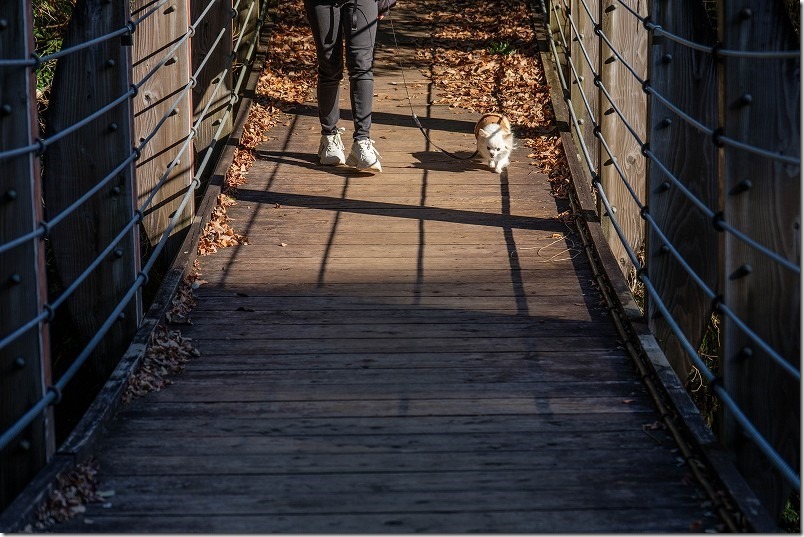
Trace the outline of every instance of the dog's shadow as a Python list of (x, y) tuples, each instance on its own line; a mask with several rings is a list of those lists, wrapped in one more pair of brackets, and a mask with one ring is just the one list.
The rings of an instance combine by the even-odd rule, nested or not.
[(412, 165), (413, 168), (431, 171), (444, 172), (459, 172), (477, 170), (485, 170), (494, 171), (482, 163), (482, 158), (473, 151), (463, 150), (453, 152), (449, 154), (440, 150), (435, 149), (426, 151), (417, 151), (410, 154), (417, 160)]

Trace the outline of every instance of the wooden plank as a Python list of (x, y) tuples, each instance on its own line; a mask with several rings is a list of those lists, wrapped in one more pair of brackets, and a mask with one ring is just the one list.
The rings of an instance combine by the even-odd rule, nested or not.
[[(616, 106), (642, 142), (646, 141), (647, 98), (643, 91), (640, 83), (615, 55), (611, 48), (604, 42), (601, 46), (601, 65), (600, 74), (602, 82)], [(642, 23), (614, 0), (601, 0), (601, 22), (603, 31), (616, 50), (642, 79), (646, 79), (648, 59), (648, 33), (643, 30)], [(629, 184), (643, 203), (645, 199), (646, 179), (646, 164), (641, 147), (607, 98), (601, 94), (601, 131)], [(615, 217), (633, 251), (638, 252), (644, 247), (644, 223), (640, 216), (638, 207), (615, 168), (612, 157), (602, 148), (599, 157), (603, 161), (600, 171), (600, 179), (609, 201), (616, 212)], [(603, 206), (599, 205), (601, 225), (623, 274), (627, 275), (633, 266)], [(648, 15), (647, 3), (640, 3), (635, 7), (643, 17)]]
[[(32, 402), (39, 400), (50, 381), (51, 368), (47, 325), (39, 324), (0, 350), (0, 430), (6, 431), (29, 409)], [(44, 248), (40, 240), (33, 240), (0, 255), (0, 341), (39, 314), (46, 299)], [(0, 246), (35, 230), (43, 217), (42, 213), (39, 159), (31, 153), (2, 160), (3, 180), (0, 189)], [(35, 98), (35, 81), (29, 68), (0, 66), (0, 104), (4, 107), (0, 121), (0, 152), (32, 145), (38, 134), (37, 109)], [(54, 449), (52, 415), (37, 419), (5, 449), (0, 451), (0, 511), (4, 510), (25, 485), (42, 467)], [(22, 1), (4, 2), (3, 18), (7, 24), (0, 33), (0, 58), (4, 60), (27, 58), (34, 52), (33, 19), (30, 2)]]
[(123, 533), (134, 527), (153, 532), (246, 533), (256, 528), (279, 533), (293, 533), (304, 527), (314, 533), (361, 533), (367, 528), (376, 528), (376, 533), (485, 533), (493, 530), (505, 533), (548, 533), (559, 527), (569, 532), (627, 532), (634, 527), (644, 528), (649, 532), (686, 532), (699, 527), (702, 520), (690, 516), (689, 512), (679, 508), (633, 509), (626, 508), (605, 510), (576, 508), (571, 510), (540, 510), (536, 507), (518, 510), (508, 508), (492, 511), (478, 509), (470, 511), (371, 514), (353, 513), (346, 517), (335, 517), (330, 514), (318, 515), (238, 515), (217, 514), (161, 516), (152, 512), (145, 517), (137, 515), (115, 516), (101, 512), (92, 514), (92, 526), (85, 525), (82, 520), (75, 520), (58, 529), (67, 532), (88, 532), (90, 528), (104, 527), (115, 533)]
[(615, 350), (611, 352), (592, 355), (581, 353), (569, 354), (563, 351), (552, 351), (541, 350), (524, 352), (497, 351), (481, 352), (403, 352), (376, 354), (364, 353), (306, 353), (234, 356), (228, 353), (222, 354), (204, 353), (202, 357), (193, 361), (191, 370), (184, 372), (188, 375), (201, 374), (207, 372), (227, 372), (338, 369), (421, 369), (427, 371), (434, 369), (450, 369), (458, 367), (463, 369), (497, 367), (510, 371), (526, 368), (565, 371), (599, 368), (603, 371), (633, 372), (633, 365), (623, 352)]
[[(50, 218), (54, 217), (103, 180), (123, 163), (129, 162), (120, 172), (60, 224), (51, 228), (49, 244), (52, 248), (56, 275), (62, 289), (72, 284), (98, 257), (133, 220), (136, 194), (133, 182), (132, 143), (132, 102), (128, 99), (90, 124), (51, 145), (44, 156), (44, 199)], [(59, 59), (54, 78), (48, 113), (48, 128), (60, 132), (130, 91), (131, 51), (117, 40), (107, 40)], [(78, 347), (68, 352), (57, 368), (58, 375), (69, 366), (71, 360), (95, 335), (127, 293), (135, 280), (140, 264), (138, 232), (134, 229), (117, 242), (115, 252), (102, 262), (64, 304), (70, 315), (54, 320), (60, 332), (70, 332)], [(114, 369), (136, 331), (142, 312), (141, 298), (138, 294), (123, 310), (124, 318), (113, 324), (90, 358), (80, 377), (90, 385), (101, 385)], [(124, 27), (130, 18), (127, 4), (112, 4), (99, 0), (82, 0), (77, 3), (64, 38), (64, 47), (83, 43)], [(103, 144), (104, 151), (97, 151), (98, 144)]]
[[(134, 100), (135, 138), (139, 144), (149, 137), (166, 113), (170, 115), (144, 149), (136, 165), (138, 192), (137, 205), (142, 205), (164, 177), (164, 182), (148, 208), (144, 212), (143, 228), (152, 247), (159, 242), (189, 185), (193, 175), (193, 156), (191, 150), (185, 150), (178, 164), (168, 172), (169, 166), (176, 158), (190, 131), (193, 115), (190, 91), (177, 101), (177, 97), (190, 81), (190, 52), (188, 39), (182, 42), (170, 58), (165, 57), (183, 38), (189, 26), (189, 0), (177, 0), (159, 8), (155, 13), (140, 24), (134, 34), (134, 54), (133, 79), (139, 85), (150, 72), (166, 60), (156, 73), (141, 86)], [(178, 249), (181, 231), (190, 224), (194, 210), (192, 197), (171, 234), (170, 244), (166, 249), (166, 258), (172, 259)], [(134, 0), (131, 9), (134, 16), (141, 15), (155, 6), (148, 0)]]
[[(234, 118), (230, 115), (224, 118), (233, 87), (231, 57), (233, 42), (231, 10), (232, 6), (231, 0), (214, 0), (211, 8), (207, 10), (210, 0), (190, 0), (190, 19), (194, 24), (204, 16), (190, 42), (192, 57), (191, 71), (195, 73), (204, 61), (203, 67), (197, 77), (197, 83), (192, 92), (193, 120), (194, 125), (198, 122), (201, 113), (207, 110), (205, 117), (196, 127), (197, 133), (193, 143), (195, 154), (194, 163), (199, 165), (207, 149), (211, 147), (216, 155), (221, 151), (222, 145), (232, 131)], [(221, 122), (225, 122), (217, 141), (214, 135), (221, 126)]]
[[(227, 505), (226, 514), (253, 515), (257, 514), (350, 516), (355, 513), (372, 514), (436, 512), (465, 512), (484, 509), (489, 503), (515, 510), (533, 509), (533, 503), (539, 501), (539, 510), (574, 510), (578, 503), (596, 510), (666, 508), (692, 508), (701, 502), (690, 487), (682, 483), (657, 480), (668, 491), (660, 499), (651, 495), (652, 483), (633, 480), (615, 487), (607, 487), (606, 494), (601, 494), (597, 488), (583, 485), (549, 486), (549, 482), (539, 487), (550, 492), (542, 498), (538, 491), (526, 486), (499, 491), (468, 480), (472, 488), (455, 490), (442, 480), (455, 477), (436, 474), (431, 490), (395, 490), (392, 483), (402, 480), (393, 474), (345, 476), (324, 474), (317, 476), (297, 476), (295, 485), (273, 489), (278, 480), (272, 476), (253, 476), (245, 483), (240, 476), (218, 476), (212, 480), (205, 476), (180, 478), (152, 476), (147, 480), (111, 478), (109, 484), (116, 492), (116, 511), (121, 515), (151, 516), (155, 512), (165, 515), (204, 515), (218, 511), (221, 504)], [(103, 508), (97, 504), (87, 508), (89, 518), (94, 513), (103, 514)], [(137, 504), (125, 500), (136, 496)], [(210, 494), (198, 493), (209, 488)]]
[[(724, 136), (783, 155), (801, 158), (800, 105), (800, 83), (797, 60), (763, 60), (729, 57), (724, 60), (720, 95), (721, 123)], [(800, 166), (790, 166), (726, 145), (721, 149), (723, 161), (724, 218), (730, 225), (791, 262), (800, 265), (801, 250)], [(723, 235), (724, 247), (723, 289), (725, 303), (738, 317), (794, 367), (800, 369), (801, 276), (785, 268), (727, 232)], [(794, 469), (800, 468), (800, 382), (785, 372), (729, 318), (724, 316), (723, 337), (724, 385), (758, 430)], [(719, 18), (721, 42), (726, 49), (783, 51), (800, 49), (799, 41), (784, 6), (754, 1), (739, 6), (727, 5)], [(742, 437), (728, 412), (724, 440), (736, 453), (738, 466), (773, 518), (779, 518), (791, 489), (753, 443)], [(752, 186), (744, 191), (740, 183), (748, 179)], [(750, 267), (750, 274), (741, 273), (741, 267)], [(751, 96), (750, 102), (741, 99)]]
[[(651, 216), (672, 245), (710, 289), (717, 289), (719, 245), (720, 239), (709, 218), (689, 200), (660, 168), (659, 163), (670, 171), (698, 199), (713, 210), (721, 205), (717, 179), (717, 149), (710, 138), (682, 119), (656, 99), (652, 99), (649, 119), (651, 148), (656, 160), (651, 163), (648, 202)], [(664, 96), (672, 96), (673, 103), (704, 125), (717, 124), (716, 69), (713, 57), (666, 39), (654, 38), (651, 52), (650, 79), (655, 91)], [(664, 249), (665, 244), (650, 225), (645, 258), (648, 275), (665, 305), (694, 348), (698, 349), (712, 314), (711, 300), (673, 256)], [(693, 0), (671, 4), (654, 3), (652, 20), (660, 21), (678, 34), (705, 45), (714, 45), (716, 38), (703, 5)], [(646, 297), (648, 323), (669, 362), (682, 380), (686, 380), (691, 368), (691, 361), (650, 297)]]
[[(587, 147), (592, 161), (598, 174), (601, 166), (600, 155), (603, 151), (594, 132), (595, 125), (601, 122), (599, 89), (594, 85), (595, 76), (601, 72), (600, 57), (600, 38), (594, 33), (595, 25), (600, 19), (600, 0), (572, 0), (572, 17), (576, 29), (570, 29), (571, 58), (576, 71), (570, 70), (570, 75), (567, 80), (570, 84), (571, 102), (581, 125), (583, 143)], [(570, 132), (576, 141), (576, 147), (581, 148), (581, 141), (574, 129)], [(579, 160), (584, 159), (579, 154)]]

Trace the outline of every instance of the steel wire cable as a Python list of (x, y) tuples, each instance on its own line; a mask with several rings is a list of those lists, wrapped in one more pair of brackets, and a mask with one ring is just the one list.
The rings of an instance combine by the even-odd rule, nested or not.
[(617, 0), (621, 5), (641, 22), (646, 30), (651, 31), (660, 36), (666, 37), (670, 40), (692, 49), (718, 56), (752, 59), (796, 59), (800, 57), (800, 50), (786, 51), (750, 51), (723, 49), (718, 46), (707, 46), (684, 38), (666, 30), (660, 26), (652, 22), (646, 17), (642, 16), (630, 6), (622, 0)]
[[(800, 381), (800, 372), (795, 368), (740, 319), (725, 304), (723, 310), (749, 338), (765, 350), (771, 358), (796, 379)], [(624, 172), (619, 165), (617, 157), (612, 151), (600, 129), (596, 128), (595, 133), (611, 159), (616, 171), (644, 218), (645, 214), (645, 206), (631, 186)], [(759, 250), (789, 268), (800, 271), (799, 267), (775, 253), (760, 245), (740, 232), (736, 232), (736, 237)], [(567, 56), (567, 62), (573, 74), (589, 116), (597, 128), (598, 126), (593, 117), (592, 111), (587, 98), (580, 84), (580, 78), (571, 56)], [(690, 192), (662, 164), (663, 168), (685, 192), (689, 196), (698, 203), (708, 217), (713, 218), (717, 215)], [(681, 265), (712, 299), (716, 294), (705, 285), (695, 272), (686, 262), (682, 260)], [(585, 141), (578, 125), (574, 123), (581, 145), (585, 147)], [(611, 98), (608, 99), (615, 109), (623, 122), (628, 123)], [(593, 176), (598, 176), (595, 169), (590, 160), (587, 163)], [(558, 32), (566, 50), (567, 42), (562, 32)], [(672, 244), (660, 233), (666, 245), (673, 248)], [(641, 143), (641, 139), (632, 132), (637, 141)], [(584, 147), (584, 154), (588, 156), (588, 148)], [(579, 35), (575, 26), (571, 23), (573, 30)], [(566, 80), (562, 78), (562, 82), (567, 88)], [(605, 86), (601, 85), (603, 90), (605, 91)], [(584, 49), (582, 43), (580, 49)], [(588, 59), (589, 55), (583, 55)]]
[(595, 187), (601, 197), (601, 201), (609, 213), (613, 227), (637, 271), (637, 276), (653, 299), (653, 302), (685, 351), (696, 366), (709, 385), (716, 393), (720, 400), (742, 427), (745, 434), (763, 453), (771, 463), (796, 490), (800, 490), (800, 479), (796, 473), (767, 441), (743, 412), (726, 389), (722, 386), (721, 382), (708, 368), (689, 341), (662, 300), (633, 250), (629, 245), (616, 217), (612, 211), (612, 207), (600, 183), (596, 183)]
[[(165, 246), (170, 235), (194, 192), (200, 185), (199, 178), (204, 171), (204, 167), (209, 161), (216, 141), (222, 132), (225, 125), (225, 119), (231, 114), (237, 95), (233, 94), (228, 105), (222, 121), (208, 147), (202, 165), (196, 173), (161, 238), (145, 265), (137, 276), (126, 294), (95, 335), (55, 385), (48, 387), (46, 394), (7, 430), (0, 437), (0, 450), (4, 449), (9, 443), (27, 427), (50, 405), (60, 402), (62, 391), (82, 366), (138, 291), (148, 281), (148, 275)], [(260, 16), (257, 27), (246, 57), (252, 56), (267, 13), (267, 4)], [(118, 236), (122, 239), (132, 226), (141, 223), (143, 216), (141, 208), (131, 220), (129, 226)], [(194, 135), (195, 128), (204, 118), (212, 102), (211, 98), (191, 131), (190, 140)], [(221, 76), (213, 95), (218, 92), (225, 78)]]
[[(793, 486), (800, 490), (800, 479), (790, 467), (764, 438), (744, 414), (730, 395), (716, 380), (715, 376), (708, 368), (679, 327), (656, 291), (621, 229), (602, 185), (598, 180), (593, 182), (611, 219), (613, 226), (631, 261), (637, 270), (638, 277), (645, 285), (654, 300), (657, 307), (684, 349), (716, 392), (723, 403), (734, 414), (735, 418), (749, 437)], [(569, 95), (569, 87), (560, 68), (558, 74), (573, 125), (580, 141), (581, 148), (590, 169), (594, 175), (595, 170), (584, 141)], [(559, 65), (559, 57), (551, 34), (550, 45), (555, 61)], [(790, 366), (789, 373), (799, 378), (801, 373)], [(733, 313), (724, 303), (720, 305), (725, 314)], [(688, 267), (699, 285), (705, 283)], [(567, 58), (573, 72), (577, 75), (571, 60)], [(669, 248), (674, 249), (669, 241), (665, 241)], [(772, 355), (775, 351), (764, 345), (765, 350), (770, 349)], [(566, 45), (563, 33), (558, 31)], [(652, 220), (648, 212), (642, 213)], [(743, 322), (741, 328), (748, 328)], [(705, 290), (711, 291), (703, 284)], [(666, 239), (662, 232), (661, 236)]]
[(0, 244), (0, 254), (4, 253), (29, 241), (38, 238), (46, 236), (51, 228), (57, 225), (95, 194), (113, 178), (123, 171), (127, 165), (136, 160), (137, 152), (132, 152), (127, 158), (93, 187), (51, 219), (40, 223), (36, 230), (4, 244)]
[[(713, 217), (716, 213), (710, 209), (693, 194), (660, 162), (656, 156), (641, 139), (614, 101), (596, 71), (580, 38), (580, 34), (572, 19), (568, 19), (579, 43), (582, 53), (595, 77), (595, 85), (599, 87), (623, 123), (642, 148), (643, 155), (660, 166), (661, 170), (681, 188), (683, 193), (687, 197), (709, 217)], [(723, 221), (718, 224), (726, 231), (732, 234), (738, 239), (796, 274), (800, 274), (800, 267), (794, 263), (747, 236), (729, 223)], [(642, 80), (630, 65), (629, 70), (632, 74), (643, 86), (647, 93), (656, 97), (664, 104), (689, 123), (706, 134), (713, 135), (713, 131), (679, 109)], [(584, 92), (580, 85), (580, 78), (570, 56), (567, 63), (571, 66), (578, 86), (591, 118), (591, 111)], [(621, 62), (627, 65), (626, 61), (601, 32), (600, 36), (604, 39)], [(635, 200), (639, 200), (624, 176), (620, 174), (626, 187), (631, 193)], [(780, 160), (789, 158), (771, 153), (770, 157)], [(561, 31), (560, 33), (565, 49), (568, 47), (566, 39)], [(728, 143), (734, 141), (721, 135), (720, 139)], [(749, 145), (756, 152), (766, 152)], [(617, 158), (609, 151), (611, 157), (615, 163)], [(791, 163), (798, 163), (797, 159)]]
[(166, 4), (168, 0), (160, 0), (155, 7), (152, 8), (141, 17), (130, 22), (125, 26), (92, 39), (66, 48), (44, 56), (40, 56), (35, 54), (30, 58), (23, 58), (7, 60), (0, 59), (0, 67), (13, 66), (29, 66), (38, 68), (42, 63), (69, 55), (81, 50), (122, 35), (131, 34), (139, 24), (148, 18), (158, 10), (162, 5)]
[[(698, 275), (686, 262), (675, 249), (646, 210), (638, 195), (632, 188), (619, 164), (617, 157), (611, 149), (595, 120), (585, 92), (581, 88), (580, 93), (588, 114), (595, 127), (595, 134), (607, 152), (621, 180), (635, 203), (641, 214), (659, 234), (662, 240), (671, 250), (684, 269), (710, 298), (715, 298), (716, 294), (708, 287)], [(722, 304), (724, 313), (737, 323), (739, 328), (753, 341), (765, 350), (773, 360), (796, 379), (800, 381), (800, 372), (786, 360), (749, 327), (724, 304)], [(778, 262), (784, 265), (790, 265), (795, 271), (800, 271), (799, 267), (774, 252), (768, 250), (729, 225), (737, 238), (773, 257)], [(681, 184), (679, 180), (670, 174), (673, 178), (686, 192), (690, 196), (701, 205), (705, 214), (711, 218), (715, 217), (715, 213), (709, 209)], [(575, 78), (576, 85), (580, 88), (580, 77), (570, 55), (567, 62)], [(582, 146), (585, 146), (585, 141), (578, 125), (574, 124)], [(589, 159), (587, 163), (594, 178), (597, 172)], [(562, 42), (566, 45), (566, 40), (561, 32)], [(584, 154), (588, 156), (588, 148), (584, 147)], [(562, 81), (566, 87), (566, 80)]]
[[(46, 236), (49, 230), (73, 212), (84, 203), (127, 165), (137, 159), (139, 155), (156, 135), (172, 114), (173, 110), (192, 87), (191, 81), (184, 88), (147, 136), (143, 139), (134, 152), (124, 161), (94, 187), (52, 219), (41, 223), (39, 227), (34, 231), (0, 245), (0, 254), (16, 248), (29, 241)], [(195, 73), (193, 79), (197, 77), (216, 48), (227, 29), (223, 28), (213, 45), (205, 56), (201, 64)], [(239, 0), (233, 9), (239, 5)], [(230, 66), (233, 61), (230, 57)]]

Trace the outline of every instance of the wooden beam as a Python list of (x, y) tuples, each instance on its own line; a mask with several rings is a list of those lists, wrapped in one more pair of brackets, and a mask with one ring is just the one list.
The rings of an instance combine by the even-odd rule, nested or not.
[[(45, 386), (50, 383), (50, 358), (46, 343), (48, 335), (47, 325), (40, 323), (0, 350), (0, 431), (6, 431), (43, 396)], [(40, 314), (45, 300), (46, 284), (44, 269), (44, 250), (40, 239), (34, 239), (0, 255), (0, 341)], [(3, 175), (0, 185), (0, 244), (5, 244), (35, 230), (42, 218), (41, 194), (39, 176), (39, 160), (34, 153), (1, 160)], [(30, 66), (0, 67), (0, 152), (31, 145), (36, 138), (38, 127), (33, 70)], [(0, 512), (4, 509), (44, 465), (54, 449), (52, 414), (47, 412), (19, 435), (6, 449), (0, 450)], [(4, 2), (3, 20), (6, 24), (0, 28), (0, 58), (5, 60), (29, 58), (34, 50), (33, 19), (30, 2), (22, 0)]]
[[(601, 63), (600, 72), (602, 83), (625, 118), (642, 141), (646, 140), (646, 128), (647, 102), (640, 83), (615, 55), (614, 51), (605, 42), (600, 45)], [(647, 35), (638, 19), (628, 12), (615, 0), (602, 0), (601, 25), (603, 31), (621, 56), (625, 58), (642, 79), (646, 79), (648, 50)], [(602, 133), (632, 189), (644, 200), (646, 169), (646, 163), (639, 144), (605, 96), (601, 94), (601, 125)], [(640, 217), (639, 209), (620, 177), (611, 158), (605, 150), (601, 148), (601, 181), (610, 202), (616, 212), (615, 216), (633, 250), (638, 253), (643, 248), (644, 236), (644, 224)], [(626, 251), (614, 229), (610, 217), (601, 206), (602, 224), (610, 245), (623, 273), (627, 274), (633, 267)], [(641, 3), (640, 15), (647, 15), (647, 3)]]
[[(123, 163), (130, 162), (96, 193), (50, 231), (50, 245), (52, 249), (59, 295), (82, 274), (131, 222), (134, 214), (134, 193), (132, 183), (132, 108), (130, 97), (96, 120), (51, 145), (44, 155), (44, 194), (49, 219), (55, 216), (105, 179)], [(48, 128), (51, 133), (59, 133), (130, 91), (130, 51), (117, 39), (110, 39), (65, 56), (58, 61), (49, 105)], [(140, 267), (136, 227), (116, 244), (116, 251), (104, 260), (75, 291), (64, 305), (70, 315), (59, 314), (55, 322), (77, 343), (64, 353), (66, 363), (59, 364), (56, 374), (65, 370), (70, 361), (95, 335), (129, 290)], [(129, 19), (128, 3), (108, 3), (101, 0), (78, 0), (64, 39), (64, 48), (91, 40), (123, 27)], [(81, 373), (94, 385), (102, 384), (114, 368), (136, 330), (141, 311), (139, 300), (135, 299), (124, 309), (125, 317), (114, 324), (89, 359), (87, 369)], [(86, 386), (70, 383), (70, 395), (86, 391)]]
[[(779, 154), (800, 158), (800, 60), (777, 60), (727, 57), (722, 59), (723, 74), (719, 95), (723, 136)], [(801, 262), (801, 200), (800, 168), (724, 144), (722, 150), (723, 160), (724, 220), (756, 241), (799, 266)], [(800, 369), (800, 275), (784, 267), (738, 239), (732, 233), (724, 233), (724, 272), (722, 281), (725, 304), (786, 360)], [(794, 469), (798, 469), (800, 460), (800, 383), (783, 370), (729, 318), (725, 316), (723, 335), (724, 382), (726, 387), (756, 427)], [(719, 31), (724, 50), (784, 51), (800, 49), (788, 12), (781, 3), (753, 0), (736, 4), (725, 2), (719, 17)], [(754, 445), (742, 435), (727, 413), (725, 440), (736, 453), (738, 465), (770, 513), (778, 517), (783, 510), (791, 489)]]
[[(190, 52), (189, 39), (184, 38), (190, 24), (189, 0), (178, 0), (159, 7), (157, 11), (140, 24), (134, 34), (134, 55), (133, 80), (138, 84), (165, 59), (166, 55), (175, 48), (175, 51), (141, 87), (134, 101), (135, 127), (135, 141), (138, 145), (149, 136), (167, 112), (171, 114), (143, 150), (136, 167), (136, 174), (139, 197), (138, 204), (143, 204), (159, 183), (178, 154), (191, 128), (193, 115), (190, 91), (176, 103), (178, 97), (190, 81)], [(193, 150), (185, 150), (178, 164), (168, 173), (165, 181), (145, 212), (143, 227), (151, 246), (155, 246), (161, 239), (193, 178)], [(192, 198), (171, 235), (171, 240), (165, 252), (168, 261), (176, 255), (181, 239), (180, 233), (190, 225), (194, 211)], [(135, 0), (132, 5), (133, 16), (140, 16), (153, 8), (153, 2), (146, 0)]]
[[(654, 97), (650, 104), (650, 148), (656, 159), (650, 166), (648, 201), (651, 216), (672, 245), (710, 289), (717, 289), (720, 237), (709, 217), (694, 205), (662, 170), (659, 163), (666, 168), (696, 197), (713, 210), (721, 206), (717, 176), (717, 149), (711, 138), (686, 122)], [(702, 124), (711, 126), (717, 124), (716, 79), (715, 63), (711, 55), (694, 50), (665, 38), (654, 38), (651, 48), (650, 79), (652, 88)], [(664, 249), (665, 243), (650, 226), (645, 257), (648, 274), (662, 300), (694, 348), (698, 348), (712, 315), (712, 300), (695, 282), (674, 256)], [(704, 7), (698, 0), (684, 0), (677, 2), (654, 2), (652, 19), (693, 41), (713, 46), (716, 38)], [(660, 315), (654, 301), (648, 299), (647, 312), (650, 327), (667, 358), (683, 382), (691, 371), (691, 360), (666, 322)]]
[[(208, 105), (206, 116), (199, 124), (194, 144), (197, 166), (211, 143), (219, 151), (222, 143), (232, 131), (232, 117), (223, 118), (230, 100), (232, 86), (231, 54), (233, 44), (232, 29), (231, 0), (214, 0), (214, 4), (206, 14), (191, 41), (192, 55), (192, 69), (194, 73), (207, 55), (212, 51), (197, 78), (197, 84), (193, 90), (193, 122), (195, 123)], [(210, 0), (191, 0), (192, 21), (196, 21), (207, 8)], [(214, 142), (214, 136), (223, 120), (225, 124), (217, 142)], [(224, 79), (219, 89), (215, 92), (222, 77)], [(227, 31), (218, 39), (222, 29)]]

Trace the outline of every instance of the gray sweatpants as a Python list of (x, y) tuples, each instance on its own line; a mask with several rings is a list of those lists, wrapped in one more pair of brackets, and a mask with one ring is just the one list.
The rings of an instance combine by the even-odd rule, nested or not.
[(317, 97), (322, 134), (334, 134), (337, 130), (337, 123), (340, 116), (339, 104), (339, 85), (343, 77), (345, 44), (346, 67), (349, 75), (351, 107), (354, 119), (354, 140), (369, 138), (374, 90), (373, 65), (378, 12), (376, 0), (348, 0), (344, 5), (342, 0), (303, 0), (316, 45), (318, 64), (318, 74)]

